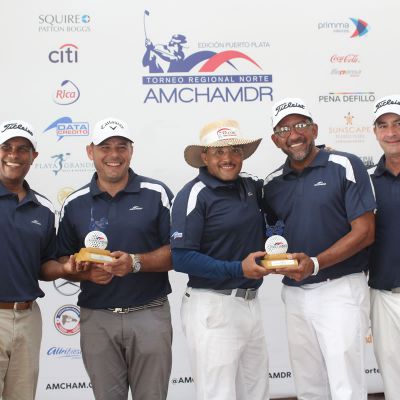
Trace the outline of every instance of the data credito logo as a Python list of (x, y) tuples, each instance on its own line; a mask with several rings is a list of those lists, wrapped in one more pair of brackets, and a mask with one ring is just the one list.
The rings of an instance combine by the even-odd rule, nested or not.
[(58, 87), (54, 90), (53, 95), (53, 100), (56, 104), (63, 105), (69, 105), (77, 102), (80, 97), (80, 91), (78, 87), (75, 83), (70, 80), (63, 80)]
[(72, 305), (64, 305), (58, 309), (54, 315), (54, 325), (58, 332), (62, 334), (67, 336), (71, 336), (76, 334), (80, 332), (80, 310), (78, 306)]
[(56, 32), (69, 33), (73, 32), (76, 33), (86, 33), (91, 31), (91, 25), (90, 27), (91, 18), (88, 14), (61, 14), (49, 13), (47, 14), (40, 14), (38, 17), (38, 32), (41, 33), (58, 33)]
[(270, 47), (269, 42), (261, 40), (249, 42), (222, 41), (216, 40), (205, 42), (198, 42), (196, 51), (191, 50), (191, 42), (188, 34), (165, 32), (165, 36), (171, 38), (163, 43), (155, 43), (147, 34), (148, 26), (152, 24), (150, 12), (145, 9), (143, 20), (145, 43), (144, 53), (142, 57), (142, 65), (147, 73), (142, 76), (142, 84), (145, 92), (143, 102), (151, 104), (180, 103), (225, 103), (258, 102), (273, 101), (272, 74), (265, 73), (257, 58), (265, 55), (265, 48)]
[(355, 115), (350, 112), (343, 116), (343, 123), (335, 126), (331, 126), (328, 128), (328, 132), (336, 143), (342, 143), (344, 144), (353, 143), (353, 144), (365, 142), (366, 138), (372, 136), (373, 131), (372, 126), (360, 123)]
[(361, 19), (351, 17), (347, 19), (342, 21), (323, 21), (318, 23), (318, 31), (326, 31), (331, 32), (337, 34), (346, 34), (349, 38), (363, 37), (369, 32), (370, 28), (369, 24)]
[(75, 44), (67, 43), (62, 45), (58, 48), (58, 49), (50, 51), (48, 55), (48, 58), (51, 63), (78, 63), (78, 48)]
[(56, 132), (56, 136), (58, 137), (58, 141), (65, 137), (70, 137), (89, 136), (89, 122), (75, 122), (69, 117), (61, 117), (50, 124), (44, 131), (44, 133), (49, 132)]

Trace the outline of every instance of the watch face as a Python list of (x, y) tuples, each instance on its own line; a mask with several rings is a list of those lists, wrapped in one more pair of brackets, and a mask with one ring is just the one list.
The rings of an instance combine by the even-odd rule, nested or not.
[(138, 261), (137, 260), (134, 264), (133, 271), (135, 273), (139, 272), (141, 268), (141, 263)]

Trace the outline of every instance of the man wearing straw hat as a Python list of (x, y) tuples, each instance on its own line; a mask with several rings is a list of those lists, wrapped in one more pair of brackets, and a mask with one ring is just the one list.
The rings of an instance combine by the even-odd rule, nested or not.
[(383, 381), (386, 400), (396, 400), (400, 398), (399, 382), (400, 378), (400, 362), (399, 358), (400, 348), (400, 273), (399, 229), (398, 225), (400, 218), (400, 94), (383, 97), (377, 101), (374, 107), (373, 117), (374, 131), (376, 138), (384, 152), (377, 165), (368, 170), (374, 185), (377, 201), (376, 226), (376, 239), (371, 251), (369, 281), (371, 297), (371, 320), (375, 354)]
[(175, 198), (172, 213), (171, 246), (175, 270), (189, 274), (188, 287), (184, 294), (181, 309), (182, 327), (187, 340), (197, 399), (231, 400), (235, 399), (262, 400), (268, 399), (268, 358), (257, 291), (267, 270), (256, 263), (256, 259), (264, 256), (266, 252), (258, 251), (264, 248), (264, 224), (259, 203), (262, 183), (248, 176), (240, 175), (243, 160), (251, 156), (262, 139), (245, 139), (241, 135), (238, 123), (232, 120), (222, 120), (208, 124), (200, 131), (200, 144), (187, 146), (184, 152), (185, 161), (191, 166), (200, 170), (198, 176), (185, 185)]

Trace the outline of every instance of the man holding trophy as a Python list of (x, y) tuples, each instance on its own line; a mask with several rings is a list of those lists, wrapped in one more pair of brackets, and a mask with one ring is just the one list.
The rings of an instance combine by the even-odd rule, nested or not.
[(284, 234), (289, 246), (290, 257), (299, 261), (298, 267), (281, 266), (275, 271), (284, 275), (282, 297), (286, 307), (286, 319), (291, 361), (298, 399), (320, 399), (353, 400), (368, 399), (364, 368), (364, 338), (368, 330), (369, 297), (365, 273), (368, 267), (368, 256), (366, 248), (374, 241), (374, 211), (376, 205), (369, 177), (361, 160), (352, 154), (320, 149), (314, 144), (318, 134), (318, 126), (313, 121), (310, 111), (301, 99), (287, 98), (274, 104), (272, 112), (273, 141), (287, 156), (286, 163), (266, 177), (264, 184), (264, 205), (266, 209), (272, 209), (278, 220), (284, 221)]
[(81, 308), (81, 345), (84, 364), (90, 378), (96, 400), (127, 400), (129, 387), (133, 398), (166, 400), (171, 366), (171, 353), (172, 331), (169, 305), (167, 296), (171, 291), (167, 272), (172, 266), (169, 242), (171, 191), (161, 182), (138, 175), (130, 169), (133, 150), (133, 137), (125, 122), (111, 117), (97, 123), (87, 149), (88, 156), (94, 163), (96, 171), (90, 183), (71, 194), (66, 200), (62, 208), (58, 233), (58, 251), (61, 258), (76, 253), (77, 269), (84, 269), (76, 276), (82, 281), (78, 304)]
[(242, 136), (237, 122), (233, 120), (219, 120), (205, 125), (201, 131), (199, 143), (187, 146), (184, 152), (186, 162), (191, 166), (198, 169), (198, 175), (183, 187), (176, 197), (172, 211), (171, 244), (175, 270), (189, 275), (188, 286), (183, 296), (181, 311), (182, 327), (187, 340), (192, 371), (195, 383), (196, 399), (201, 400), (215, 399), (222, 400), (265, 400), (269, 398), (267, 349), (263, 331), (261, 311), (257, 295), (263, 277), (270, 272), (255, 261), (263, 256), (265, 226), (260, 208), (262, 181), (241, 172), (243, 160), (251, 156), (262, 139), (249, 139)]

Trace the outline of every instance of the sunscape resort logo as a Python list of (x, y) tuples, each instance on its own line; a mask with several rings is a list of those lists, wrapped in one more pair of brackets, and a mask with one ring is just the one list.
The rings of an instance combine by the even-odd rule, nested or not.
[[(182, 34), (173, 34), (171, 38), (167, 44), (154, 44), (148, 36), (146, 27), (151, 13), (145, 9), (143, 20), (146, 47), (142, 62), (143, 67), (148, 69), (149, 75), (142, 76), (142, 83), (146, 89), (144, 103), (164, 104), (169, 103), (188, 103), (239, 102), (272, 101), (272, 75), (259, 73), (262, 69), (258, 62), (243, 52), (231, 49), (218, 52), (207, 50), (202, 50), (189, 54), (185, 54), (188, 42), (186, 36)], [(257, 72), (250, 74), (239, 73), (244, 68)], [(217, 73), (222, 70), (226, 73)]]

